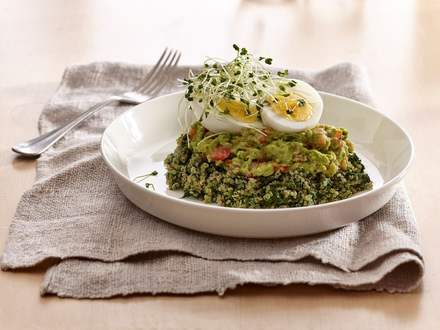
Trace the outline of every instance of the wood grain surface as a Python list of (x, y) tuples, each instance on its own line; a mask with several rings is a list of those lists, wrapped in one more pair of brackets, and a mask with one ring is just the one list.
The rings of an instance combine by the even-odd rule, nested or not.
[(273, 57), (275, 66), (319, 69), (341, 61), (351, 61), (366, 66), (378, 108), (397, 121), (410, 132), (415, 144), (416, 158), (406, 182), (419, 224), (426, 264), (426, 273), (422, 287), (411, 294), (399, 295), (372, 292), (362, 293), (339, 291), (324, 287), (293, 286), (270, 288), (251, 286), (242, 287), (221, 298), (214, 295), (180, 296), (140, 296), (94, 301), (39, 297), (39, 287), (43, 274), (41, 269), (15, 273), (0, 273), (0, 329), (339, 329), (438, 329), (440, 325), (440, 238), (440, 169), (440, 104), (439, 97), (440, 75), (440, 1), (432, 0), (357, 1), (267, 0), (254, 1), (236, 0), (198, 1), (194, 0), (118, 1), (0, 0), (0, 245), (4, 245), (10, 222), (21, 194), (32, 185), (35, 175), (35, 162), (18, 159), (10, 152), (10, 145), (37, 134), (36, 123), (40, 110), (53, 92), (66, 65), (104, 60), (149, 63), (154, 61), (164, 46), (168, 45), (183, 50), (182, 64), (198, 64), (207, 55), (229, 58), (233, 55), (231, 45), (235, 42), (257, 53)]

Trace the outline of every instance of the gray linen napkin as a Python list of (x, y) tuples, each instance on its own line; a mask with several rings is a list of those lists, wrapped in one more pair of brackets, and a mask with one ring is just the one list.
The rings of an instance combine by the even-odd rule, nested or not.
[[(421, 281), (424, 269), (415, 220), (407, 195), (402, 187), (385, 207), (362, 221), (331, 232), (300, 238), (261, 240), (219, 237), (187, 230), (164, 222), (139, 210), (121, 194), (99, 154), (98, 146), (103, 129), (118, 115), (126, 111), (125, 105), (107, 108), (83, 124), (41, 157), (37, 163), (37, 178), (33, 187), (23, 195), (12, 222), (1, 265), (3, 270), (31, 267), (48, 259), (61, 261), (47, 271), (40, 293), (79, 298), (100, 298), (137, 293), (168, 293), (183, 294), (215, 291), (220, 294), (239, 285), (250, 283), (269, 285), (297, 283), (326, 284), (339, 288), (362, 290), (386, 290), (392, 292), (407, 292), (417, 287)], [(114, 63), (94, 63), (67, 68), (57, 91), (43, 111), (38, 124), (42, 133), (58, 126), (111, 94), (127, 90), (136, 85), (146, 71), (145, 67)], [(355, 65), (343, 63), (321, 71), (295, 71), (291, 75), (309, 82), (319, 89), (371, 103), (365, 73)], [(180, 68), (175, 77), (184, 77), (189, 68)], [(172, 86), (166, 92), (176, 88)]]

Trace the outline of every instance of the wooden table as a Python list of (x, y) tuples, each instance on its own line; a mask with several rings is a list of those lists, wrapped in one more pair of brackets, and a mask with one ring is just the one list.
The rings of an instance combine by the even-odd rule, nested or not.
[(440, 218), (440, 176), (439, 172), (440, 154), (440, 102), (438, 97), (440, 82), (440, 2), (435, 0), (419, 1), (347, 1), (293, 1), (177, 1), (118, 1), (0, 0), (0, 239), (3, 246), (17, 202), (21, 194), (33, 184), (35, 162), (16, 159), (10, 151), (10, 145), (37, 134), (36, 122), (41, 108), (53, 92), (65, 66), (70, 64), (104, 60), (151, 63), (165, 45), (181, 49), (184, 55), (183, 64), (198, 64), (207, 54), (228, 58), (233, 55), (231, 45), (235, 42), (260, 54), (266, 54), (276, 59), (275, 66), (320, 68), (342, 61), (351, 61), (365, 65), (370, 75), (371, 86), (379, 108), (407, 128), (416, 143), (416, 159), (406, 181), (419, 223), (427, 270), (422, 287), (411, 294), (358, 293), (338, 291), (325, 287), (294, 286), (271, 288), (248, 286), (234, 291), (221, 298), (214, 295), (201, 295), (190, 297), (168, 296), (141, 296), (93, 301), (39, 297), (42, 270), (14, 273), (0, 273), (0, 328), (5, 329), (193, 329), (279, 329), (283, 328), (312, 329), (440, 329), (440, 314), (437, 310), (440, 303)]

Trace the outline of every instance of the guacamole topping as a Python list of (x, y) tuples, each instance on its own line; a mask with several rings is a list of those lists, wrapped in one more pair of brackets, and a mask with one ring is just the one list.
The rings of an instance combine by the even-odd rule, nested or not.
[(165, 159), (167, 170), (167, 184), (171, 190), (183, 190), (185, 195), (211, 203), (232, 207), (260, 208), (293, 207), (319, 204), (346, 198), (360, 191), (371, 189), (372, 183), (359, 159), (354, 152), (352, 143), (347, 139), (348, 134), (345, 129), (326, 125), (319, 125), (311, 129), (296, 133), (283, 133), (266, 128), (262, 131), (244, 129), (237, 133), (225, 132), (214, 134), (205, 129), (199, 122), (195, 122), (188, 133), (179, 137), (176, 150)]

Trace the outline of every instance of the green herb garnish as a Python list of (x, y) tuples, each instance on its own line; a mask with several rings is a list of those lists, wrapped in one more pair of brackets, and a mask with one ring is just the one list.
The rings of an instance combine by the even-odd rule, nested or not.
[[(203, 111), (198, 120), (209, 115), (207, 114), (216, 109), (218, 104), (222, 100), (229, 100), (240, 101), (248, 107), (256, 107), (260, 111), (261, 105), (270, 100), (276, 102), (274, 95), (279, 94), (284, 96), (288, 95), (287, 88), (295, 86), (296, 82), (287, 78), (288, 70), (280, 70), (276, 76), (264, 66), (272, 64), (272, 58), (266, 57), (254, 57), (246, 48), (242, 48), (234, 43), (233, 48), (236, 52), (236, 56), (232, 61), (228, 62), (212, 58), (208, 58), (204, 63), (202, 71), (197, 74), (191, 72), (187, 79), (182, 80), (182, 84), (186, 86), (185, 99), (190, 102), (194, 100), (198, 101)], [(189, 109), (190, 104), (186, 104), (186, 109)], [(221, 115), (227, 115), (224, 111)]]
[[(138, 176), (133, 179), (134, 182), (139, 183), (143, 181), (152, 176), (157, 176), (158, 174), (159, 173), (155, 170), (150, 173), (144, 175)], [(145, 186), (148, 190), (150, 187), (154, 190), (155, 190), (154, 185), (151, 183), (147, 183), (149, 182), (145, 183)]]

